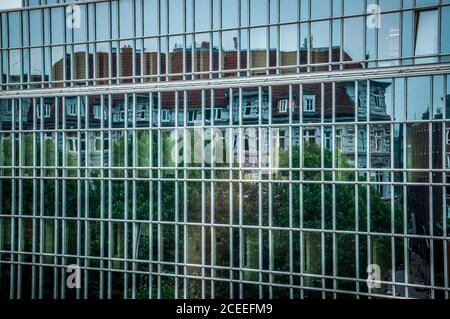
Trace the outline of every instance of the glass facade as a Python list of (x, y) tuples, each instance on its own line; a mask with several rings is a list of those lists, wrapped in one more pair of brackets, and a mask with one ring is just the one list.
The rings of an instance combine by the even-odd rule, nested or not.
[[(0, 12), (0, 298), (449, 298), (450, 287), (450, 45), (450, 0), (321, 0), (126, 0), (92, 1), (24, 0), (24, 9)], [(70, 289), (66, 284), (68, 264), (81, 267), (81, 289)], [(377, 285), (368, 284), (368, 267), (375, 265), (380, 269)]]

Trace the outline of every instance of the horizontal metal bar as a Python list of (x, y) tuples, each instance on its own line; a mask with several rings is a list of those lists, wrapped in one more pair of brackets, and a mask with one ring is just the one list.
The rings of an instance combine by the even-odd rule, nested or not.
[(419, 76), (426, 76), (444, 74), (450, 74), (450, 63), (434, 63), (434, 64), (368, 69), (342, 70), (306, 73), (287, 75), (260, 76), (254, 77), (244, 77), (221, 79), (195, 80), (189, 81), (184, 80), (180, 81), (175, 81), (151, 83), (127, 84), (96, 86), (74, 87), (43, 89), (0, 91), (0, 99), (22, 98), (58, 96), (97, 95), (137, 93), (159, 92), (209, 89), (232, 88), (240, 88), (260, 86), (273, 86), (293, 84), (304, 84), (321, 82), (344, 81), (352, 81), (356, 80), (388, 78)]

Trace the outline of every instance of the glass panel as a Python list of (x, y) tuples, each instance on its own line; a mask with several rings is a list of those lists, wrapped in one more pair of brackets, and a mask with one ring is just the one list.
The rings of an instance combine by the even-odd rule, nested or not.
[(51, 26), (52, 38), (52, 44), (60, 44), (64, 43), (64, 32), (63, 34), (64, 28), (63, 24), (64, 14), (62, 8), (53, 8), (51, 11), (51, 16), (52, 22)]
[(441, 53), (450, 53), (450, 41), (445, 40), (450, 38), (450, 24), (446, 22), (450, 20), (450, 6), (444, 6), (446, 7), (442, 7), (441, 16)]
[(432, 119), (443, 119), (444, 104), (445, 100), (444, 99), (444, 86), (443, 82), (444, 80), (443, 76), (434, 76), (433, 79), (433, 112)]
[[(157, 39), (145, 39), (144, 42), (144, 46), (143, 69), (143, 74), (144, 76), (153, 75), (157, 75), (158, 69), (158, 58), (157, 43)], [(151, 79), (146, 79), (149, 81), (156, 80), (155, 78)]]
[(379, 5), (382, 11), (400, 10), (400, 0), (379, 0)]
[[(364, 20), (360, 17), (355, 18), (344, 19), (344, 34), (343, 61), (360, 61), (364, 59), (363, 54), (364, 50), (363, 45), (363, 32), (364, 28), (363, 24)], [(357, 66), (362, 67), (359, 65), (353, 64), (348, 66), (351, 67)]]
[(42, 52), (40, 48), (36, 48), (38, 49), (31, 49), (30, 52), (30, 76), (29, 80), (33, 82), (37, 82), (41, 81), (43, 73), (42, 66)]
[(356, 0), (343, 0), (344, 2), (344, 15), (355, 15), (364, 13), (365, 9), (364, 6), (364, 1)]
[(238, 0), (222, 0), (222, 27), (225, 28), (233, 28), (238, 26)]
[(210, 12), (211, 12), (210, 0), (196, 0), (195, 3), (195, 31), (199, 31), (208, 30), (211, 28), (211, 16)]
[[(250, 68), (266, 68), (266, 59), (267, 41), (266, 28), (257, 28), (255, 29), (251, 29), (250, 36)], [(256, 71), (252, 74), (265, 74), (265, 69), (260, 71)]]
[[(402, 56), (406, 57), (414, 55), (413, 54), (413, 12), (411, 11), (405, 11), (407, 12), (403, 12), (402, 31)], [(410, 64), (412, 62), (405, 61), (402, 63), (406, 64)]]
[(354, 121), (355, 117), (355, 107), (356, 93), (355, 82), (340, 82), (335, 84), (335, 120), (338, 122), (349, 122)]
[(265, 24), (267, 23), (268, 11), (268, 0), (250, 0), (250, 24), (253, 25)]
[(407, 120), (424, 120), (429, 119), (430, 115), (430, 77), (412, 77), (407, 79)]
[(80, 22), (79, 27), (74, 27), (73, 30), (73, 41), (76, 42), (82, 42), (86, 41), (87, 32), (86, 27), (87, 14), (86, 13), (86, 7), (85, 5), (81, 5), (79, 6), (80, 10)]
[(129, 38), (133, 36), (134, 34), (134, 30), (132, 22), (134, 20), (131, 18), (133, 15), (133, 7), (132, 0), (123, 0), (119, 1), (119, 14), (120, 20), (119, 24), (120, 38)]
[(42, 19), (41, 10), (33, 10), (31, 11), (30, 12), (30, 45), (33, 46), (42, 45)]
[[(428, 141), (429, 135), (429, 129), (427, 123), (413, 123), (406, 125), (406, 148), (407, 152), (406, 157), (406, 168), (419, 169), (427, 169), (429, 166), (429, 145)], [(416, 176), (415, 181), (417, 182), (421, 180), (420, 176)]]
[(238, 36), (237, 31), (227, 31), (222, 33), (222, 70), (236, 70), (238, 66), (237, 67), (237, 62)]
[(203, 33), (201, 34), (196, 34), (195, 37), (195, 67), (194, 71), (204, 73), (199, 76), (201, 78), (209, 78), (209, 76), (206, 72), (210, 71), (210, 33)]
[[(183, 40), (182, 36), (178, 36), (174, 37), (169, 37), (169, 73), (174, 74), (179, 74), (183, 73)], [(172, 80), (180, 80), (183, 78), (180, 76), (176, 77), (172, 77)]]
[[(417, 24), (417, 29), (415, 37), (415, 55), (429, 55), (437, 53), (438, 43), (438, 10), (431, 10), (429, 11), (421, 11), (416, 14)], [(416, 61), (419, 63), (427, 63), (435, 61), (432, 57), (428, 59), (422, 59)]]
[(9, 28), (9, 46), (10, 48), (19, 47), (21, 44), (20, 26), (21, 24), (19, 12), (12, 12), (8, 14)]
[[(328, 63), (329, 59), (329, 25), (329, 21), (323, 21), (311, 23), (311, 40), (312, 44), (311, 51), (311, 63), (313, 64)], [(316, 70), (326, 70), (329, 68), (325, 66), (321, 68), (313, 68)]]
[(184, 0), (169, 0), (169, 32), (172, 33), (180, 33), (184, 31), (183, 20), (184, 16), (183, 12)]
[(389, 79), (385, 80), (370, 80), (370, 121), (390, 121), (392, 114), (392, 80)]
[[(286, 25), (280, 26), (280, 66), (297, 65), (297, 50), (298, 44), (297, 27), (296, 23), (292, 25)], [(291, 72), (294, 72), (296, 70), (291, 69)]]
[(145, 15), (144, 22), (144, 36), (156, 35), (158, 32), (158, 0), (144, 0), (144, 4), (143, 2)]
[(298, 0), (280, 0), (280, 22), (284, 22), (295, 21), (298, 19)]
[(99, 2), (101, 3), (96, 3), (96, 39), (99, 40), (107, 40), (110, 38), (109, 34), (109, 29), (108, 27), (104, 27), (105, 25), (109, 25), (109, 3), (107, 2)]
[(311, 19), (313, 19), (326, 18), (330, 16), (330, 5), (329, 0), (323, 0), (319, 1), (311, 1)]
[(19, 50), (10, 50), (9, 53), (9, 83), (16, 83), (20, 82), (21, 70), (22, 63), (21, 60), (21, 51)]
[[(389, 14), (381, 15), (381, 28), (378, 29), (378, 59), (394, 59), (399, 58), (400, 54), (399, 39), (400, 32), (399, 25), (399, 14)], [(397, 65), (399, 61), (389, 61), (387, 62), (380, 63), (380, 66)]]

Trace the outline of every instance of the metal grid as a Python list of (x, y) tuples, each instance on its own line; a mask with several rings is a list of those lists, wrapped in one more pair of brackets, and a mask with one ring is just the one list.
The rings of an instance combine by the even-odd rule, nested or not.
[[(428, 75), (429, 103), (434, 106), (434, 88), (445, 98), (449, 92), (448, 65), (410, 66), (383, 69), (343, 71), (345, 62), (333, 64), (330, 55), (325, 72), (301, 73), (315, 70), (309, 49), (307, 63), (293, 65), (296, 75), (282, 75), (282, 68), (261, 68), (266, 77), (246, 78), (258, 69), (242, 68), (233, 70), (239, 78), (230, 80), (212, 71), (212, 59), (207, 73), (185, 72), (187, 61), (185, 48), (180, 82), (160, 83), (172, 79), (168, 63), (163, 71), (158, 59), (157, 83), (127, 85), (126, 78), (86, 80), (85, 85), (105, 83), (109, 86), (55, 89), (17, 90), (31, 87), (23, 78), (1, 93), (0, 164), (0, 294), (6, 298), (339, 298), (347, 297), (362, 298), (448, 298), (449, 287), (448, 188), (448, 102), (444, 99), (441, 119), (428, 113), (428, 119), (408, 119), (407, 86), (412, 76)], [(380, 80), (391, 81), (390, 117), (373, 120), (372, 88)], [(212, 140), (215, 130), (222, 131), (228, 151), (224, 165), (208, 162), (206, 142)], [(343, 81), (354, 83), (353, 116), (341, 118), (337, 109), (338, 90)], [(388, 132), (386, 167), (373, 167), (374, 148), (380, 128)], [(167, 160), (167, 145), (187, 150), (198, 139), (201, 162), (192, 164), (178, 160), (197, 153), (175, 152), (175, 161)], [(368, 289), (366, 266), (383, 259), (382, 288)], [(82, 289), (68, 289), (65, 283), (68, 264), (78, 264), (82, 270)], [(410, 230), (413, 207), (429, 219), (424, 233)], [(342, 164), (342, 132), (353, 130), (346, 136), (353, 139), (350, 164)], [(407, 147), (425, 146), (426, 164), (412, 164)], [(306, 116), (305, 103), (313, 90), (319, 115), (312, 120)], [(342, 196), (354, 206), (350, 222), (342, 226)], [(428, 193), (425, 211), (415, 207), (413, 199), (422, 192)], [(278, 102), (287, 101), (288, 112), (280, 119)], [(290, 23), (271, 23), (269, 8), (266, 30)], [(386, 227), (376, 224), (378, 213), (390, 221)], [(188, 36), (200, 33), (185, 31), (171, 36), (183, 36), (183, 49)], [(207, 31), (210, 42), (215, 31), (221, 37), (226, 27)], [(253, 103), (253, 119), (246, 117), (248, 102)], [(266, 67), (269, 66), (269, 34), (267, 30)], [(133, 47), (144, 39), (133, 33)], [(427, 137), (423, 140), (413, 131), (416, 126)], [(249, 67), (250, 39), (247, 35), (246, 51)], [(229, 117), (215, 117), (215, 107)], [(253, 29), (239, 22), (238, 31)], [(174, 110), (173, 122), (167, 121), (169, 110)], [(194, 113), (202, 115), (197, 122), (190, 120)], [(320, 159), (312, 165), (309, 158), (311, 154)], [(387, 197), (380, 200), (380, 190), (387, 190)], [(274, 161), (274, 154), (282, 155), (283, 162)], [(161, 19), (158, 15), (158, 34), (162, 34)], [(65, 75), (67, 87), (71, 84), (72, 75)], [(111, 43), (119, 41), (106, 41), (111, 61)], [(147, 110), (142, 121), (142, 106), (146, 102)], [(245, 143), (254, 143), (252, 155)], [(375, 205), (388, 206), (388, 210), (378, 210)], [(144, 79), (133, 74), (136, 84)], [(422, 272), (426, 274), (424, 281), (417, 279)], [(402, 54), (405, 63), (413, 57)], [(197, 96), (196, 102), (191, 104), (190, 95)], [(344, 39), (340, 36), (340, 58)], [(303, 21), (290, 24), (300, 28)], [(252, 157), (257, 157), (256, 163), (248, 164)], [(359, 132), (365, 132), (365, 138), (359, 139)], [(195, 65), (195, 53), (190, 61)]]
[[(369, 69), (379, 67), (434, 62), (449, 62), (449, 54), (443, 46), (444, 38), (438, 38), (436, 53), (421, 55), (419, 60), (404, 42), (404, 36), (414, 38), (414, 23), (417, 19), (412, 17), (424, 10), (437, 10), (439, 34), (448, 10), (448, 2), (438, 1), (432, 6), (423, 7), (406, 4), (395, 9), (382, 9), (382, 17), (398, 13), (398, 43), (395, 49), (397, 57), (378, 57), (381, 33), (375, 29), (373, 39), (366, 38), (369, 31), (364, 22), (369, 18), (369, 13), (350, 14), (345, 12), (344, 1), (329, 1), (328, 16), (315, 19), (310, 1), (290, 1), (296, 4), (296, 18), (283, 20), (281, 16), (281, 4), (278, 0), (267, 2), (266, 24), (258, 24), (251, 19), (252, 0), (237, 1), (236, 24), (232, 27), (223, 27), (222, 1), (207, 0), (209, 7), (209, 27), (202, 29), (195, 28), (195, 0), (179, 1), (183, 7), (181, 32), (172, 32), (170, 3), (163, 0), (153, 2), (129, 1), (126, 5), (131, 6), (131, 28), (123, 35), (119, 24), (130, 21), (128, 17), (123, 21), (121, 17), (121, 1), (101, 1), (84, 1), (82, 14), (81, 31), (66, 28), (62, 24), (62, 41), (56, 40), (56, 32), (49, 27), (51, 20), (65, 22), (71, 15), (63, 9), (68, 5), (63, 3), (44, 6), (40, 9), (26, 9), (4, 12), (0, 17), (3, 29), (0, 65), (6, 78), (2, 79), (2, 90), (79, 86), (89, 86), (99, 84), (111, 84), (173, 81), (179, 79), (209, 79), (258, 75), (285, 74), (325, 70), (343, 70), (351, 68)], [(357, 20), (359, 28), (365, 29), (359, 40), (363, 44), (357, 53), (361, 58), (346, 57), (350, 53), (345, 51), (345, 38), (354, 34), (346, 34), (344, 23)], [(314, 61), (313, 35), (312, 24), (329, 21), (326, 39), (327, 52), (321, 62)], [(281, 44), (283, 40), (282, 31), (290, 26), (296, 29), (301, 37), (289, 40), (298, 43), (291, 62), (283, 63)], [(225, 66), (223, 36), (231, 32), (236, 32), (236, 49), (228, 52), (236, 55), (236, 65)], [(155, 32), (147, 33), (143, 17), (145, 12), (162, 12), (155, 15)], [(99, 27), (104, 26), (105, 21), (98, 22), (96, 15), (103, 3), (106, 16), (107, 31), (107, 38), (99, 37)], [(252, 37), (258, 29), (266, 33), (260, 49), (251, 49)], [(18, 24), (16, 45), (11, 45), (12, 37), (8, 31), (10, 22), (17, 13)], [(198, 58), (196, 49), (203, 36), (208, 44), (207, 57)], [(171, 62), (177, 58), (172, 57), (174, 43), (182, 46), (182, 63), (176, 65)], [(261, 65), (251, 60), (256, 51), (265, 51), (265, 62)], [(33, 45), (30, 25), (41, 25)], [(23, 62), (23, 68), (18, 69), (14, 57)], [(304, 50), (302, 43), (303, 36), (310, 42)], [(365, 55), (372, 46), (374, 51), (371, 57)], [(156, 55), (155, 61), (151, 61), (145, 54)], [(198, 65), (202, 59), (209, 59), (203, 66)], [(39, 74), (33, 74), (33, 63)], [(102, 54), (107, 54), (106, 60), (102, 61)], [(365, 8), (368, 1), (361, 0)]]
[[(247, 89), (200, 90), (202, 123), (189, 122), (189, 91), (178, 91), (173, 95), (175, 111), (182, 114), (167, 128), (161, 115), (165, 97), (162, 92), (149, 92), (145, 97), (152, 109), (146, 126), (138, 122), (138, 96), (132, 93), (123, 97), (123, 106), (110, 96), (100, 97), (103, 121), (96, 129), (91, 127), (90, 116), (83, 113), (86, 96), (76, 96), (77, 111), (75, 124), (68, 119), (68, 98), (52, 98), (65, 121), (45, 122), (44, 97), (33, 100), (41, 110), (31, 113), (35, 120), (32, 127), (24, 127), (22, 114), (26, 100), (20, 99), (9, 100), (14, 124), (8, 130), (1, 129), (3, 151), (9, 137), (10, 165), (2, 164), (2, 275), (2, 290), (10, 297), (69, 297), (74, 293), (65, 287), (66, 265), (74, 262), (83, 268), (83, 289), (76, 291), (74, 297), (132, 298), (153, 297), (297, 297), (388, 296), (389, 286), (407, 297), (425, 289), (431, 293), (420, 297), (448, 297), (447, 219), (442, 213), (448, 210), (446, 187), (447, 166), (432, 167), (434, 155), (428, 150), (428, 167), (407, 168), (407, 151), (401, 152), (405, 165), (400, 168), (394, 167), (394, 135), (389, 135), (389, 168), (372, 168), (369, 160), (374, 152), (371, 139), (360, 140), (355, 137), (353, 166), (341, 167), (333, 151), (331, 166), (326, 163), (326, 130), (332, 129), (331, 149), (338, 150), (336, 130), (346, 127), (369, 132), (375, 124), (394, 132), (395, 125), (401, 124), (404, 134), (398, 142), (408, 146), (407, 125), (424, 124), (432, 130), (433, 125), (450, 125), (442, 120), (408, 121), (404, 120), (370, 121), (372, 106), (366, 98), (366, 120), (355, 111), (353, 119), (342, 121), (336, 117), (336, 88), (341, 82), (319, 84), (321, 109), (325, 111), (326, 87), (333, 87), (333, 116), (328, 120), (324, 111), (316, 124), (289, 111), (282, 123), (272, 114), (273, 92), (279, 90), (277, 86), (257, 87), (258, 121), (250, 125), (243, 114)], [(167, 164), (164, 137), (170, 131), (175, 132), (174, 145), (191, 143), (186, 137), (188, 131), (200, 130), (200, 141), (206, 140), (209, 128), (229, 130), (225, 133), (238, 141), (224, 166), (208, 165), (205, 158), (198, 166), (183, 162), (179, 165)], [(244, 147), (246, 131), (254, 127), (258, 132), (258, 158), (263, 159), (265, 133), (271, 141), (281, 128), (287, 131), (288, 166), (281, 167), (272, 162), (272, 154), (280, 151), (279, 144), (268, 143), (269, 165), (265, 167), (260, 159), (255, 168), (237, 159), (248, 156)], [(371, 244), (374, 238), (383, 238), (391, 245), (382, 252), (390, 255), (391, 278), (383, 281), (383, 289), (367, 290), (365, 267), (373, 261)], [(411, 233), (408, 222), (410, 217), (408, 192), (419, 184), (429, 189), (429, 229), (425, 234)], [(390, 226), (384, 231), (372, 230), (371, 193), (380, 186), (390, 189), (389, 210)], [(237, 108), (230, 101), (226, 106), (231, 115), (222, 123), (205, 123), (206, 96), (211, 93), (210, 106), (223, 92), (239, 94)], [(354, 229), (342, 229), (337, 224), (338, 188), (342, 186), (355, 190)], [(418, 273), (408, 264), (415, 249), (414, 240), (429, 242), (429, 281), (420, 284), (407, 278)], [(306, 129), (319, 131), (320, 163), (319, 167), (308, 167), (300, 156), (307, 153)], [(320, 203), (318, 227), (305, 226), (306, 211), (312, 185), (318, 185)], [(437, 137), (428, 133), (428, 148), (441, 147), (442, 164), (446, 165), (446, 143), (443, 128)], [(139, 132), (149, 132), (148, 165), (139, 164)], [(104, 136), (100, 140), (100, 163), (89, 163), (90, 135)], [(290, 106), (299, 98), (302, 102), (307, 84), (293, 84), (286, 87)], [(143, 203), (136, 198), (142, 190), (136, 185), (148, 182), (148, 211), (139, 218), (136, 213)], [(304, 236), (321, 238), (315, 267), (305, 265), (312, 257), (304, 252), (315, 246)], [(350, 275), (338, 265), (354, 244), (354, 274)], [(288, 218), (282, 226), (277, 221), (282, 192), (286, 192)], [(139, 259), (139, 243), (143, 237), (141, 228), (148, 233), (148, 259)], [(397, 210), (394, 188), (403, 188), (400, 197), (403, 202), (401, 224), (394, 220)], [(371, 80), (353, 82), (356, 96), (365, 90), (370, 97)], [(229, 202), (217, 204), (215, 189), (228, 190)], [(72, 136), (76, 138), (75, 162), (68, 164), (72, 150), (65, 151)], [(115, 127), (114, 114), (117, 107), (126, 113), (121, 127)], [(257, 203), (249, 202), (247, 185), (257, 185)], [(51, 158), (38, 141), (48, 141), (56, 151)], [(243, 211), (250, 207), (257, 211), (257, 223), (247, 222), (251, 215)], [(383, 181), (373, 180), (373, 173), (386, 171), (390, 177)], [(174, 195), (168, 202), (164, 198), (168, 184), (173, 183)], [(411, 179), (408, 174), (428, 174), (425, 182)], [(227, 216), (215, 216), (221, 205), (229, 207)], [(27, 135), (32, 137), (33, 153), (26, 153)], [(357, 157), (366, 156), (367, 166), (357, 167)], [(94, 202), (100, 205), (99, 215), (90, 216)], [(215, 262), (224, 255), (228, 255), (228, 267)], [(118, 201), (115, 193), (123, 189), (120, 208), (114, 208)], [(442, 196), (441, 207), (436, 207), (434, 192)], [(433, 230), (442, 221), (443, 232), (435, 235)], [(29, 190), (32, 194), (30, 212), (26, 208)], [(404, 269), (405, 279), (397, 278), (399, 267)], [(228, 253), (219, 248), (228, 238)], [(127, 142), (121, 144), (114, 134), (120, 134)], [(342, 179), (342, 173), (354, 173), (352, 178)], [(191, 197), (201, 203), (192, 209)], [(248, 233), (256, 231), (256, 245)], [(174, 239), (173, 245), (167, 248), (164, 241)], [(168, 262), (166, 254), (168, 250), (175, 252)], [(258, 257), (249, 256), (252, 249), (257, 249)], [(360, 224), (360, 216), (367, 216), (365, 225)], [(223, 231), (229, 235), (218, 239), (217, 234)], [(287, 240), (287, 246), (280, 248), (279, 241)], [(434, 244), (442, 248), (442, 255), (435, 250)], [(366, 197), (365, 208), (357, 204)], [(287, 255), (287, 265), (278, 259)], [(327, 207), (329, 200), (332, 204), (331, 216)], [(358, 143), (365, 143), (366, 147), (360, 151)], [(190, 214), (198, 214), (196, 221), (191, 219)], [(441, 215), (435, 216), (433, 210), (441, 211)], [(269, 95), (267, 102), (263, 102), (265, 93)], [(116, 152), (124, 157), (117, 161)], [(310, 284), (317, 278), (320, 285)], [(175, 156), (188, 156), (193, 154), (182, 153)], [(299, 154), (294, 154), (295, 147), (299, 147)], [(98, 236), (97, 242), (88, 236)], [(167, 218), (168, 209), (174, 214)], [(194, 190), (188, 186), (196, 182)], [(100, 235), (91, 230), (95, 226)], [(440, 271), (435, 277), (434, 267)], [(54, 227), (45, 227), (47, 221)]]

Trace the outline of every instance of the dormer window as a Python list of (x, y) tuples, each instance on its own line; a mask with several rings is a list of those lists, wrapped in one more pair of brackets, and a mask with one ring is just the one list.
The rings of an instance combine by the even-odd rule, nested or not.
[[(49, 118), (50, 116), (50, 105), (48, 104), (44, 104), (43, 107), (44, 118)], [(38, 105), (37, 110), (37, 117), (40, 118), (41, 118), (41, 109)]]
[(67, 109), (67, 115), (70, 116), (76, 116), (77, 114), (77, 107), (76, 103), (72, 103), (74, 104), (68, 104)]
[(382, 131), (379, 130), (374, 132), (373, 140), (373, 144), (372, 151), (375, 152), (382, 152), (383, 148), (383, 131)]
[(376, 110), (381, 110), (382, 108), (382, 95), (380, 91), (378, 90), (373, 93), (374, 103), (374, 105)]
[(307, 95), (303, 97), (303, 108), (304, 112), (315, 112), (315, 96), (313, 95)]
[(214, 112), (214, 120), (221, 120), (222, 118), (222, 109), (218, 108), (219, 109), (215, 109)]
[(198, 111), (196, 110), (192, 110), (188, 112), (188, 122), (193, 122), (197, 121), (198, 117)]
[(77, 138), (73, 137), (67, 137), (66, 140), (67, 150), (72, 153), (76, 153), (77, 151), (77, 144), (78, 146)]
[(101, 106), (99, 105), (94, 105), (93, 114), (95, 119), (100, 119), (101, 113)]
[(139, 117), (142, 120), (144, 120), (146, 116), (146, 107), (144, 106), (142, 106), (140, 110)]
[(278, 112), (281, 113), (286, 113), (288, 108), (288, 99), (283, 99), (278, 102)]
[(251, 116), (252, 106), (250, 105), (246, 105), (244, 109), (244, 116), (249, 117), (247, 116)]
[(8, 103), (7, 105), (6, 103), (6, 114), (11, 114), (12, 112), (12, 104)]
[(161, 112), (161, 121), (164, 122), (168, 122), (169, 120), (169, 110), (165, 109), (162, 109)]

